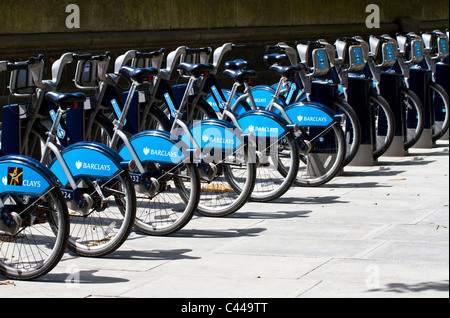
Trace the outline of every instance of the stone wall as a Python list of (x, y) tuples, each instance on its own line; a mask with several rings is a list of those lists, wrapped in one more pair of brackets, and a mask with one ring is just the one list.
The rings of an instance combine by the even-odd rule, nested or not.
[[(69, 51), (80, 53), (89, 52), (95, 54), (110, 50), (114, 58), (130, 49), (146, 51), (164, 47), (169, 51), (180, 45), (217, 47), (227, 42), (249, 45), (243, 57), (251, 61), (252, 68), (264, 74), (259, 79), (264, 82), (266, 69), (262, 62), (265, 45), (282, 41), (288, 42), (312, 40), (323, 38), (333, 41), (340, 37), (357, 35), (366, 36), (372, 34), (427, 30), (448, 27), (449, 0), (345, 0), (179, 0), (1, 0), (0, 21), (0, 60), (19, 61), (38, 54), (45, 54), (49, 65), (62, 54)], [(381, 29), (368, 29), (365, 24), (367, 16), (366, 6), (373, 3), (379, 5)], [(67, 29), (66, 20), (70, 13), (65, 12), (68, 4), (77, 4), (80, 10), (80, 28)], [(0, 96), (6, 96), (6, 73), (0, 75)], [(69, 84), (71, 75), (66, 76)]]

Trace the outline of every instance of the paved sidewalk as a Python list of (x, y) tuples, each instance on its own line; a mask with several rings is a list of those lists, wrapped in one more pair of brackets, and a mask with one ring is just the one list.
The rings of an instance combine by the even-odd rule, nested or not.
[(374, 167), (346, 167), (344, 174), (325, 186), (318, 188), (292, 188), (283, 198), (271, 203), (248, 203), (241, 211), (227, 218), (215, 218), (195, 217), (183, 231), (168, 237), (149, 237), (134, 232), (118, 251), (106, 258), (96, 259), (81, 258), (69, 253), (51, 273), (36, 281), (28, 282), (10, 281), (0, 276), (0, 297), (70, 297), (237, 298), (408, 297), (449, 297), (449, 141), (439, 141), (437, 147), (430, 149), (411, 149), (406, 157), (382, 157)]

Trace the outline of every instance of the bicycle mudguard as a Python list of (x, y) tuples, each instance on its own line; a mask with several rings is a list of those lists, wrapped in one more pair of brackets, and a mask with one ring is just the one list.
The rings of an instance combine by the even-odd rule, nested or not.
[(329, 108), (319, 103), (308, 101), (304, 102), (300, 102), (292, 104), (285, 108), (285, 110), (291, 121), (299, 125), (299, 127), (326, 127), (336, 122), (335, 113)]
[[(107, 180), (113, 177), (122, 170), (120, 164), (123, 160), (117, 153), (103, 144), (92, 142), (80, 142), (64, 149), (61, 154), (69, 169), (75, 180), (76, 178), (87, 177), (93, 179), (100, 179)], [(50, 169), (65, 187), (68, 183), (68, 179), (61, 165), (55, 158), (49, 166)]]
[(45, 193), (50, 189), (57, 186), (57, 180), (55, 175), (44, 165), (34, 159), (27, 157), (16, 155), (11, 155), (0, 158), (0, 177), (1, 179), (0, 194), (13, 194), (34, 195), (39, 196)]
[(274, 95), (275, 95), (276, 91), (277, 90), (272, 87), (263, 85), (259, 85), (259, 86), (252, 87), (251, 92), (253, 96), (256, 106), (262, 108), (266, 108), (268, 105), (272, 100)]
[(264, 110), (253, 110), (245, 113), (239, 116), (237, 120), (242, 130), (246, 133), (253, 133), (257, 137), (275, 137), (279, 138), (283, 136), (290, 130), (288, 127), (288, 123), (285, 119), (278, 115), (272, 112)]
[[(156, 130), (149, 130), (137, 134), (131, 137), (129, 140), (140, 161), (143, 163), (151, 162), (156, 163), (179, 164), (187, 157), (186, 151), (189, 147), (182, 141), (178, 140), (174, 140), (168, 132)], [(128, 148), (123, 144), (118, 151), (119, 155), (125, 160), (133, 160), (132, 156)]]
[[(245, 137), (242, 131), (230, 123), (222, 120), (214, 119), (208, 119), (200, 121), (193, 124), (189, 129), (194, 139), (200, 147), (202, 152), (206, 149), (212, 149), (230, 152), (230, 151), (234, 152), (244, 145), (245, 141), (244, 140)], [(189, 147), (193, 147), (188, 135), (184, 134), (182, 136), (182, 141), (186, 143)]]

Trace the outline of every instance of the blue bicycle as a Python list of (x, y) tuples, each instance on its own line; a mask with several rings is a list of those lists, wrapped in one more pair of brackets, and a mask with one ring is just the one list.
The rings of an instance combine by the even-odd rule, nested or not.
[[(69, 239), (69, 215), (66, 203), (55, 176), (46, 166), (31, 158), (15, 155), (3, 156), (0, 149), (0, 274), (15, 280), (29, 280), (38, 278), (50, 272), (59, 262), (65, 252)], [(0, 72), (11, 70), (15, 66), (7, 61), (0, 61)]]
[[(20, 154), (37, 159), (51, 170), (57, 179), (70, 213), (70, 235), (68, 247), (79, 255), (94, 257), (103, 256), (112, 252), (121, 246), (128, 236), (132, 228), (136, 211), (136, 200), (135, 193), (128, 170), (134, 167), (134, 162), (124, 160), (114, 151), (102, 144), (93, 142), (84, 142), (70, 143), (69, 131), (62, 120), (63, 116), (78, 109), (79, 105), (86, 101), (86, 95), (79, 93), (65, 94), (52, 91), (57, 83), (53, 81), (42, 81), (43, 57), (31, 58), (26, 62), (10, 64), (11, 76), (11, 97), (27, 89), (31, 100), (29, 104), (11, 104), (3, 108), (1, 144), (3, 154)], [(33, 84), (30, 91), (29, 83)], [(27, 79), (23, 83), (20, 79)]]
[[(234, 122), (243, 120), (250, 113), (259, 109), (263, 109), (283, 118), (288, 124), (295, 126), (295, 138), (299, 151), (300, 159), (295, 184), (302, 186), (319, 186), (329, 181), (342, 169), (345, 156), (345, 140), (340, 126), (342, 118), (338, 116), (330, 109), (318, 103), (312, 102), (303, 102), (293, 103), (289, 106), (282, 102), (281, 93), (281, 88), (297, 77), (300, 68), (296, 66), (280, 66), (270, 60), (271, 70), (280, 75), (280, 80), (275, 91), (270, 90), (271, 94), (263, 97), (255, 93), (255, 88), (250, 87), (249, 80), (241, 83), (235, 83), (231, 91), (220, 88), (219, 83), (214, 78), (205, 86), (206, 99), (216, 112), (225, 118), (230, 118)], [(245, 77), (252, 72), (244, 70), (249, 66), (247, 61), (241, 59), (224, 63), (228, 67), (235, 71), (224, 71), (238, 77), (240, 73)], [(214, 52), (214, 64), (217, 68), (225, 53), (233, 49), (233, 44), (227, 43)], [(237, 92), (238, 86), (244, 86), (243, 94)], [(287, 170), (283, 172), (283, 165), (278, 165), (281, 173), (286, 174)], [(267, 56), (268, 60), (274, 56)], [(253, 122), (257, 122), (256, 117)], [(283, 150), (287, 151), (288, 147)]]

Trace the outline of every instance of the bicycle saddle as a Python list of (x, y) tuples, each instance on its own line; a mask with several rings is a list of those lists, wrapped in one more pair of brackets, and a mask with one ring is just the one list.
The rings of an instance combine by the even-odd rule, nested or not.
[(188, 75), (194, 75), (192, 76), (198, 77), (202, 75), (202, 73), (209, 72), (214, 70), (214, 65), (209, 63), (192, 64), (184, 62), (178, 65), (178, 69), (181, 70), (185, 71)]
[(282, 53), (283, 54), (278, 53), (274, 53), (272, 54), (268, 54), (263, 56), (264, 61), (270, 66), (281, 63), (284, 61), (288, 61), (288, 57), (286, 54)]
[(289, 78), (295, 76), (296, 72), (300, 71), (300, 67), (296, 65), (290, 66), (284, 66), (276, 65), (272, 65), (270, 68), (270, 70), (274, 71), (285, 77)]
[(124, 66), (119, 69), (119, 74), (120, 74), (138, 82), (141, 83), (144, 81), (148, 80), (149, 77), (158, 75), (158, 71), (157, 69), (152, 67), (146, 68), (135, 68), (128, 66)]
[(242, 70), (244, 71), (238, 70), (226, 69), (223, 73), (223, 74), (228, 76), (240, 83), (244, 82), (249, 80), (249, 78), (256, 77), (256, 72), (251, 70)]
[(247, 68), (249, 63), (248, 62), (248, 61), (240, 59), (236, 59), (238, 60), (230, 61), (226, 62), (224, 65), (226, 69), (239, 70), (243, 70)]
[(52, 91), (46, 93), (45, 98), (46, 100), (51, 102), (57, 105), (61, 106), (61, 108), (68, 108), (72, 106), (72, 104), (86, 101), (86, 97), (85, 94), (81, 93), (61, 93)]

